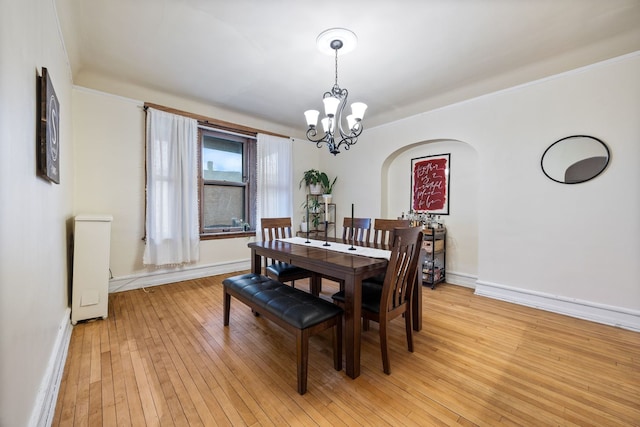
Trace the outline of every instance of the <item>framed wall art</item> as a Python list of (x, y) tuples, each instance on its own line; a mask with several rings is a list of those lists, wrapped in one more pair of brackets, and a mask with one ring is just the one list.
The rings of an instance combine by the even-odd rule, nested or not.
[(411, 159), (411, 209), (415, 212), (442, 215), (449, 215), (449, 199), (450, 157), (450, 153), (420, 157)]
[(60, 156), (59, 143), (59, 116), (60, 106), (49, 74), (47, 68), (43, 67), (40, 79), (39, 94), (40, 92), (40, 118), (38, 142), (39, 147), (38, 154), (38, 173), (46, 179), (57, 184), (60, 184), (59, 154)]

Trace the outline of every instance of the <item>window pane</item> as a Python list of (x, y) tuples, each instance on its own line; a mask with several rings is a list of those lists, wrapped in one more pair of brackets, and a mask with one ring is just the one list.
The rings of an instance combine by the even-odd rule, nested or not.
[(218, 138), (208, 135), (203, 135), (202, 158), (203, 180), (212, 180), (236, 182), (240, 183), (243, 182), (243, 143)]
[(244, 219), (243, 214), (245, 212), (244, 199), (245, 192), (244, 187), (208, 185), (204, 185), (203, 215), (203, 223), (206, 231), (222, 231), (221, 229), (228, 229), (231, 231), (242, 229), (242, 223)]
[(207, 129), (200, 129), (199, 148), (201, 157), (200, 182), (200, 231), (204, 239), (217, 234), (224, 235), (245, 231), (243, 225), (248, 223), (248, 230), (255, 226), (255, 192), (256, 182), (255, 165), (256, 140), (238, 134), (234, 134)]

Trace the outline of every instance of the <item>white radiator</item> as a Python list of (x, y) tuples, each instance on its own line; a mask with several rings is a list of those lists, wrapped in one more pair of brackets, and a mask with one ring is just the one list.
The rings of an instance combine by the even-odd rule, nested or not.
[(78, 321), (100, 317), (104, 319), (108, 314), (108, 295), (109, 273), (110, 243), (110, 236), (112, 217), (108, 215), (77, 215), (74, 220), (74, 237), (73, 278), (71, 321), (74, 326)]

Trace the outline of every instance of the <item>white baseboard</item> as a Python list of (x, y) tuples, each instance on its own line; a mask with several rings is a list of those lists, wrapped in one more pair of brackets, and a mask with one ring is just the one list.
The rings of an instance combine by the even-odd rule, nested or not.
[(457, 272), (447, 271), (446, 274), (446, 280), (445, 278), (446, 283), (457, 285), (474, 289), (476, 283), (477, 277), (466, 273), (461, 273)]
[(554, 295), (487, 282), (476, 281), (475, 294), (518, 304), (595, 322), (640, 332), (640, 312), (628, 309)]
[(242, 260), (238, 261), (206, 265), (176, 267), (172, 269), (158, 269), (134, 275), (120, 277), (109, 280), (109, 293), (118, 292), (171, 283), (239, 271), (249, 270), (251, 267), (250, 260)]
[(29, 426), (38, 427), (47, 427), (51, 425), (55, 414), (55, 409), (61, 381), (67, 356), (72, 330), (72, 326), (70, 320), (70, 308), (67, 308), (59, 326), (53, 349), (45, 372), (31, 417)]

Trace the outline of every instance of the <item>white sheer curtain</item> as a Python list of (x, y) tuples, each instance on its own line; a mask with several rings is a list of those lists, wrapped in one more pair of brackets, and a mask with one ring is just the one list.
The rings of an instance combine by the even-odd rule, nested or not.
[(147, 187), (146, 214), (146, 241), (143, 259), (143, 264), (156, 266), (175, 265), (193, 262), (199, 260), (199, 230), (197, 168), (197, 120), (149, 108), (147, 112), (146, 129), (147, 134), (146, 149)]
[(258, 133), (257, 138), (257, 213), (256, 234), (260, 236), (261, 225), (259, 220), (263, 217), (291, 217), (293, 210), (293, 192), (292, 141), (288, 138), (284, 138)]

